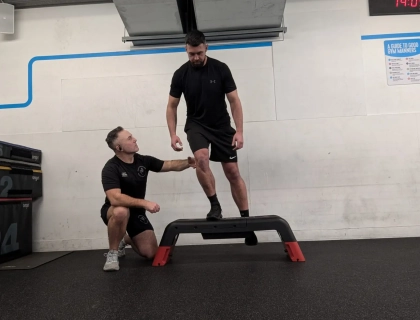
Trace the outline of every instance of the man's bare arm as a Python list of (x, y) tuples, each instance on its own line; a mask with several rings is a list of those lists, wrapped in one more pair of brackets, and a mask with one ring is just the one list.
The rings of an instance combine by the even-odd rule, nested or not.
[(179, 104), (180, 100), (180, 98), (176, 98), (169, 95), (166, 114), (167, 123), (170, 135), (172, 137), (176, 135), (177, 115), (177, 108)]
[(235, 90), (227, 94), (227, 98), (230, 104), (231, 109), (232, 113), (232, 116), (234, 120), (236, 128), (236, 131), (241, 134), (243, 133), (243, 115), (242, 106), (237, 90)]
[(174, 150), (178, 152), (183, 150), (182, 143), (181, 139), (176, 135), (177, 115), (177, 108), (179, 104), (180, 100), (180, 98), (176, 98), (170, 95), (169, 96), (166, 115), (168, 127), (170, 135), (171, 141), (171, 146)]
[(170, 160), (164, 161), (164, 163), (160, 172), (164, 172), (175, 171), (179, 172), (191, 167), (196, 168), (195, 159), (190, 157), (188, 159), (182, 160)]

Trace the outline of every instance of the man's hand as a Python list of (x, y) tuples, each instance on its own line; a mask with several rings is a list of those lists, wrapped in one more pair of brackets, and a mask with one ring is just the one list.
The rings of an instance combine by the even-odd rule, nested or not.
[(145, 204), (145, 209), (151, 213), (155, 213), (160, 211), (160, 206), (156, 203), (149, 201), (148, 200), (146, 206)]
[[(179, 137), (176, 135), (175, 135), (171, 137), (171, 147), (176, 151), (181, 151), (183, 150), (183, 146), (181, 141)], [(180, 147), (177, 145), (178, 143), (180, 146)]]
[(234, 149), (232, 150), (238, 150), (242, 148), (243, 148), (243, 143), (244, 145), (243, 138), (243, 134), (238, 132), (233, 136), (232, 146), (234, 146)]
[(194, 157), (188, 157), (188, 163), (189, 167), (193, 167), (192, 168), (196, 169), (196, 162)]

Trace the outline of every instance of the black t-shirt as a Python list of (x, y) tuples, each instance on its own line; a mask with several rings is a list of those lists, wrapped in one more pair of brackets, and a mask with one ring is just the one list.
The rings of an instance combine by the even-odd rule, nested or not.
[(212, 128), (219, 128), (230, 124), (230, 119), (225, 98), (226, 94), (236, 90), (236, 85), (229, 68), (226, 64), (215, 59), (207, 57), (207, 62), (202, 68), (194, 68), (189, 61), (176, 70), (173, 76), (171, 84), (170, 95), (176, 98), (180, 98), (183, 93), (187, 106), (187, 114), (186, 129), (189, 123), (194, 122)]
[[(149, 171), (158, 172), (163, 168), (164, 161), (151, 156), (136, 154), (134, 156), (134, 162), (130, 164), (124, 162), (116, 156), (108, 160), (102, 170), (102, 183), (104, 191), (116, 188), (121, 189), (121, 193), (137, 199), (145, 199), (147, 180)], [(105, 201), (106, 204), (110, 204), (109, 200), (106, 196)]]

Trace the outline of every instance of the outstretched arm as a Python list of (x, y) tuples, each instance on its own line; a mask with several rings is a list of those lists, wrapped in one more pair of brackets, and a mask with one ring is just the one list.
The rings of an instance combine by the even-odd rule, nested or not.
[(188, 159), (182, 160), (170, 160), (164, 161), (164, 163), (160, 172), (164, 172), (177, 171), (177, 172), (185, 170), (191, 167), (195, 169), (196, 167), (195, 159), (191, 157), (188, 157)]
[(244, 141), (243, 140), (243, 116), (242, 105), (240, 99), (238, 95), (237, 90), (234, 90), (234, 91), (227, 93), (227, 98), (230, 104), (231, 109), (236, 128), (236, 133), (234, 137), (232, 142), (232, 146), (235, 146), (234, 150), (241, 149), (243, 146)]

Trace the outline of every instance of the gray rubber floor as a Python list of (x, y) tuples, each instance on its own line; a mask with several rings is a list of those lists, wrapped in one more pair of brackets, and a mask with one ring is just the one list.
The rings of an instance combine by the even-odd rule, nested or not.
[(0, 271), (0, 319), (226, 319), (420, 319), (420, 238), (397, 239), (309, 242), (299, 242), (307, 262), (292, 263), (283, 251), (283, 246), (278, 243), (260, 244), (254, 248), (243, 245), (216, 245), (176, 247), (171, 263), (163, 267), (152, 267), (150, 262), (136, 256), (131, 250), (127, 250), (127, 256), (120, 261), (120, 272), (106, 273), (102, 271), (105, 250), (75, 252), (32, 270)]

